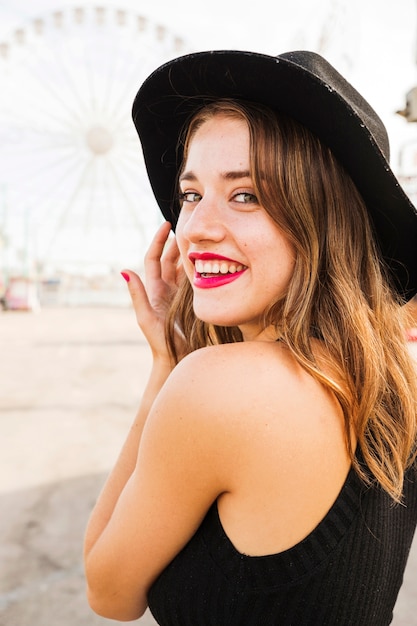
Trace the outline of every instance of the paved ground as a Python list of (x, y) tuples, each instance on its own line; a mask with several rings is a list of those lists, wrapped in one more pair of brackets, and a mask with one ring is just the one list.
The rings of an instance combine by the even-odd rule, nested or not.
[[(149, 363), (149, 355), (130, 310), (122, 308), (69, 308), (65, 309), (45, 309), (40, 313), (0, 313), (0, 468), (0, 626), (98, 626), (113, 623), (95, 616), (85, 602), (81, 557), (82, 539), (87, 517), (106, 474), (113, 462), (138, 404)], [(397, 606), (394, 626), (417, 626), (417, 542), (415, 542), (404, 584)], [(148, 613), (139, 623), (148, 626), (156, 624)]]

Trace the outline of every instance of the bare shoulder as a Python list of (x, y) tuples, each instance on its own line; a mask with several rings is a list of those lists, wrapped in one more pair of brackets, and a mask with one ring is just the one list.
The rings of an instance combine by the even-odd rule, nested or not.
[(278, 385), (282, 382), (287, 382), (291, 379), (300, 382), (304, 377), (304, 372), (286, 348), (279, 343), (263, 342), (242, 342), (206, 347), (189, 354), (177, 367), (174, 371), (175, 378), (185, 375), (193, 385), (200, 385), (208, 382), (207, 373), (210, 380), (215, 380), (223, 388), (226, 383), (231, 384), (235, 381), (241, 385), (243, 375), (245, 378), (245, 388), (248, 392), (261, 381), (267, 382), (272, 377)]
[[(152, 410), (151, 421), (156, 420), (159, 447), (163, 436), (163, 459), (170, 446), (175, 448), (175, 467), (178, 472), (179, 458), (184, 466), (184, 480), (189, 480), (190, 471), (199, 485), (209, 485), (209, 494), (218, 504), (223, 525), (237, 547), (248, 554), (268, 554), (290, 547), (307, 535), (323, 517), (334, 501), (346, 477), (350, 461), (347, 451), (342, 411), (334, 396), (298, 363), (286, 347), (278, 343), (246, 342), (210, 347), (195, 351), (180, 362), (166, 382)], [(270, 528), (260, 541), (256, 528)], [(155, 447), (152, 456), (156, 457)]]
[(279, 343), (259, 342), (243, 342), (209, 347), (198, 350), (187, 356), (174, 370), (167, 384), (167, 393), (175, 398), (177, 405), (192, 413), (193, 419), (202, 420), (208, 419), (212, 426), (235, 428), (244, 432), (245, 436), (251, 432), (255, 433), (264, 424), (273, 429), (280, 440), (280, 429), (286, 437), (296, 434), (299, 441), (300, 426), (306, 438), (312, 437), (316, 438), (332, 436), (332, 430), (328, 430), (329, 423), (334, 424), (336, 429), (340, 429), (340, 410), (333, 396), (298, 363), (285, 346)]

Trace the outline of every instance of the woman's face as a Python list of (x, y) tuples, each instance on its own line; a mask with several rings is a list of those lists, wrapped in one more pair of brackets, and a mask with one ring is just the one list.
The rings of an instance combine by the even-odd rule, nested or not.
[(249, 131), (245, 121), (218, 114), (200, 127), (191, 140), (187, 159), (180, 180), (182, 206), (176, 230), (177, 240), (185, 271), (194, 291), (193, 305), (196, 316), (207, 323), (224, 326), (239, 326), (246, 340), (275, 338), (274, 334), (263, 326), (263, 314), (270, 305), (276, 302), (285, 291), (294, 268), (295, 253), (288, 240), (259, 203), (255, 195), (250, 168)]

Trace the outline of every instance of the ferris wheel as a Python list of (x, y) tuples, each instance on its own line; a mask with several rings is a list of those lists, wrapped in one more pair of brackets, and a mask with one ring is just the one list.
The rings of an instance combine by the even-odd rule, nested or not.
[(78, 272), (95, 264), (111, 267), (140, 262), (144, 249), (160, 218), (147, 179), (137, 136), (131, 120), (131, 106), (136, 92), (144, 78), (158, 65), (184, 51), (184, 42), (161, 26), (134, 12), (100, 5), (82, 8), (78, 5), (28, 20), (7, 39), (0, 43), (0, 233), (7, 244), (7, 262), (13, 266), (22, 262), (22, 255), (30, 258), (44, 274), (65, 270)]

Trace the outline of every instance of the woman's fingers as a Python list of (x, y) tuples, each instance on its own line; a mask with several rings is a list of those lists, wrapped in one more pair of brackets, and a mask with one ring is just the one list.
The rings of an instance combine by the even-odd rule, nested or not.
[(123, 270), (121, 273), (128, 285), (129, 292), (136, 315), (138, 321), (141, 326), (141, 319), (152, 313), (152, 308), (149, 301), (146, 290), (141, 279), (136, 273), (131, 270)]
[(180, 266), (180, 255), (175, 236), (169, 241), (170, 230), (171, 226), (169, 222), (165, 222), (158, 230), (153, 239), (150, 245), (145, 258), (146, 287), (150, 303), (159, 311), (166, 307), (178, 285), (178, 278)]
[(145, 270), (146, 286), (139, 276), (131, 270), (123, 270), (122, 274), (127, 282), (133, 306), (138, 324), (145, 335), (154, 353), (162, 353), (166, 352), (165, 331), (165, 319), (172, 296), (175, 291), (182, 268), (179, 262), (180, 256), (175, 237), (167, 246), (171, 225), (166, 221), (158, 230), (152, 240), (145, 258)]
[(162, 278), (166, 284), (170, 286), (171, 288), (175, 288), (177, 284), (177, 275), (179, 264), (180, 255), (177, 243), (174, 237), (168, 244), (161, 260), (161, 272)]
[(162, 278), (161, 259), (170, 231), (171, 226), (169, 222), (165, 222), (158, 230), (152, 240), (144, 260), (146, 276), (147, 281), (157, 281)]

